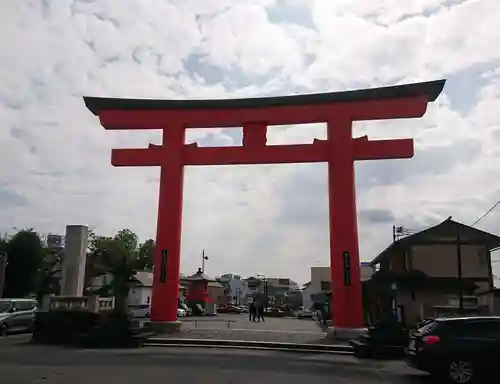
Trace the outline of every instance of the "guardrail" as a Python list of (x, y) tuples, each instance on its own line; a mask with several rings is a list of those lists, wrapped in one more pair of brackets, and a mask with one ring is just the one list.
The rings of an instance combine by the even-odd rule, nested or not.
[(221, 319), (216, 319), (212, 318), (206, 319), (192, 319), (182, 318), (182, 322), (189, 323), (194, 323), (195, 327), (195, 328), (199, 328), (199, 325), (205, 323), (226, 323), (227, 328), (230, 329), (231, 327), (231, 323), (235, 323), (236, 321), (235, 320)]

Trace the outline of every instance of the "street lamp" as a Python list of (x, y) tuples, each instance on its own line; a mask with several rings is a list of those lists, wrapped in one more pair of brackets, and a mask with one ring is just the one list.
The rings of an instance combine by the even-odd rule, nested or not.
[(264, 280), (264, 293), (266, 297), (267, 300), (268, 290), (268, 283), (267, 276), (262, 274), (257, 274), (257, 277), (262, 277)]
[(203, 274), (205, 271), (205, 261), (210, 259), (209, 258), (209, 257), (205, 255), (205, 251), (203, 249), (202, 252), (202, 266), (201, 270)]

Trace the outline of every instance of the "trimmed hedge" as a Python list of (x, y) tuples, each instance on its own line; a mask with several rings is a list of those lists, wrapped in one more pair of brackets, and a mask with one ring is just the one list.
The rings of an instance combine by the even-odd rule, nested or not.
[(74, 310), (57, 310), (48, 312), (38, 312), (35, 316), (35, 322), (33, 336), (33, 341), (37, 343), (50, 344), (71, 345), (85, 347), (97, 347), (101, 348), (110, 347), (137, 347), (142, 346), (143, 342), (152, 334), (149, 327), (139, 329), (132, 321), (127, 314), (113, 313), (96, 313)]

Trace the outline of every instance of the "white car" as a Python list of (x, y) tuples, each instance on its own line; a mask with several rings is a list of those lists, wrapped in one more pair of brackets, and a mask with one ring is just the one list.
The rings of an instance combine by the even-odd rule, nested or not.
[(181, 308), (178, 308), (177, 311), (177, 316), (180, 317), (185, 317), (187, 314), (186, 310)]

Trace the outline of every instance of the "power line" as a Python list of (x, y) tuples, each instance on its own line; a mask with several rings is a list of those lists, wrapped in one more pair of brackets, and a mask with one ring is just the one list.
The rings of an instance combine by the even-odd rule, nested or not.
[(473, 223), (472, 222), (471, 227), (473, 227), (478, 223), (490, 213), (499, 205), (500, 205), (500, 200), (499, 200), (487, 211)]

